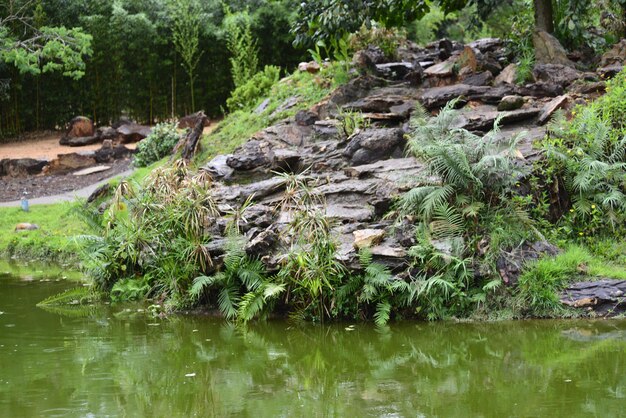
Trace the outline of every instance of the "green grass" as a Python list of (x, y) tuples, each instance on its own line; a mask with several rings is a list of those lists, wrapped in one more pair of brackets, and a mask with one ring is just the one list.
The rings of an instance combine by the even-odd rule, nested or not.
[[(25, 260), (35, 260), (60, 263), (74, 263), (77, 259), (77, 246), (70, 237), (81, 234), (84, 228), (81, 221), (73, 214), (73, 207), (75, 203), (64, 203), (48, 205), (32, 205), (29, 212), (23, 212), (19, 207), (0, 207), (0, 258), (15, 258)], [(38, 225), (40, 229), (31, 231), (15, 231), (15, 226), (19, 223), (33, 223)]]
[[(296, 72), (275, 84), (268, 95), (269, 102), (265, 110), (258, 114), (254, 111), (266, 98), (260, 97), (250, 110), (241, 110), (228, 114), (220, 123), (218, 128), (210, 134), (202, 138), (201, 145), (202, 152), (195, 158), (196, 165), (201, 165), (217, 155), (230, 153), (237, 147), (241, 145), (255, 133), (273, 124), (278, 121), (294, 115), (300, 110), (308, 108), (317, 103), (330, 93), (337, 84), (347, 81), (342, 74), (341, 69), (332, 66), (315, 75), (304, 72)], [(277, 112), (278, 108), (290, 97), (298, 97), (298, 103), (288, 109)]]
[(555, 257), (543, 258), (526, 266), (524, 273), (519, 278), (518, 300), (529, 312), (533, 316), (562, 316), (565, 309), (559, 300), (558, 293), (569, 283), (584, 280), (594, 280), (604, 278), (626, 280), (626, 265), (614, 260), (610, 260), (598, 255), (579, 245), (571, 245), (562, 253)]
[(51, 280), (65, 280), (80, 281), (84, 279), (84, 275), (80, 272), (75, 270), (70, 270), (66, 267), (58, 265), (34, 262), (21, 262), (0, 260), (0, 278), (4, 275), (9, 275), (14, 277), (18, 277), (24, 280), (46, 281)]

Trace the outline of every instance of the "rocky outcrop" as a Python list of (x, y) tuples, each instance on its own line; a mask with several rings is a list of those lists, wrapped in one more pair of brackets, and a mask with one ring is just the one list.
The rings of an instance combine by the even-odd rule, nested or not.
[(626, 280), (601, 279), (594, 281), (586, 281), (574, 283), (561, 292), (560, 297), (561, 302), (566, 305), (577, 308), (583, 308), (602, 316), (614, 316), (626, 312)]
[(557, 64), (570, 67), (574, 67), (573, 62), (568, 58), (565, 50), (563, 47), (555, 37), (545, 31), (537, 29), (533, 33), (533, 43), (535, 50), (535, 59), (537, 63), (544, 64)]
[[(434, 114), (451, 100), (457, 99), (458, 114), (456, 126), (484, 136), (498, 119), (501, 127), (498, 135), (506, 138), (524, 133), (516, 151), (521, 164), (531, 164), (541, 157), (541, 151), (533, 147), (533, 141), (544, 137), (546, 130), (541, 124), (558, 108), (567, 106), (569, 96), (580, 100), (586, 93), (569, 93), (582, 77), (593, 83), (593, 76), (561, 64), (544, 64), (536, 66), (533, 83), (517, 86), (505, 42), (491, 38), (473, 42), (467, 45), (445, 40), (422, 47), (409, 43), (399, 48), (394, 62), (387, 62), (382, 52), (372, 47), (357, 54), (353, 61), (356, 67), (354, 79), (336, 90), (319, 103), (256, 133), (230, 154), (215, 157), (201, 169), (213, 178), (212, 193), (221, 215), (215, 222), (212, 241), (205, 247), (217, 261), (224, 255), (227, 215), (250, 198), (252, 202), (243, 215), (244, 248), (248, 254), (259, 257), (270, 271), (277, 267), (295, 202), (285, 203), (285, 193), (296, 193), (288, 188), (289, 174), (301, 174), (309, 193), (320, 198), (316, 209), (323, 211), (333, 226), (331, 233), (337, 243), (337, 258), (349, 268), (359, 269), (358, 249), (368, 247), (375, 261), (383, 263), (395, 272), (407, 271), (409, 248), (416, 243), (411, 219), (394, 226), (385, 217), (397, 197), (418, 184), (425, 174), (424, 163), (406, 155), (406, 140), (411, 115), (419, 105)], [(525, 244), (503, 255), (496, 264), (504, 282), (514, 286), (525, 263), (546, 254), (553, 255), (559, 250), (545, 242)], [(347, 112), (359, 112), (368, 123), (350, 135), (341, 127)], [(299, 98), (292, 97), (283, 101), (284, 108), (296, 106)], [(443, 252), (450, 246), (446, 242), (437, 243)], [(303, 64), (301, 70), (309, 72), (310, 64)]]

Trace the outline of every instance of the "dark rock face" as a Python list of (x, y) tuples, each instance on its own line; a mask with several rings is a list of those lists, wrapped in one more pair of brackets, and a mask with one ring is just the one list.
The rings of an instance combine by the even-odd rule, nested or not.
[(507, 254), (502, 256), (497, 260), (496, 265), (498, 271), (504, 283), (508, 285), (516, 286), (523, 267), (528, 262), (536, 260), (543, 256), (555, 256), (559, 251), (557, 247), (545, 241), (539, 241), (534, 243), (527, 243), (518, 248), (513, 250)]
[(6, 176), (13, 177), (24, 177), (29, 175), (33, 175), (41, 173), (44, 167), (48, 164), (48, 160), (40, 160), (29, 158), (20, 158), (18, 159), (4, 159), (0, 160), (0, 177)]
[(599, 315), (606, 316), (612, 316), (626, 312), (626, 280), (621, 280), (601, 279), (603, 280), (579, 282), (568, 286), (560, 295), (560, 299), (563, 304), (573, 307), (586, 309), (594, 312)]
[(389, 158), (395, 153), (401, 154), (404, 142), (402, 129), (391, 128), (389, 129), (382, 129), (370, 130), (356, 134), (348, 144), (343, 152), (343, 156), (349, 159), (352, 165), (358, 165), (371, 163), (383, 159)]

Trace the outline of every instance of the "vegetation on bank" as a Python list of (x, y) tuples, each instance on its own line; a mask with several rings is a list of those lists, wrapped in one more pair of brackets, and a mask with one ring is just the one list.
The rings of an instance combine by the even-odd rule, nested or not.
[[(373, 261), (366, 250), (361, 253), (362, 271), (349, 273), (335, 258), (337, 248), (322, 210), (324, 200), (313, 192), (315, 180), (304, 175), (283, 175), (287, 187), (282, 201), (276, 203), (276, 211), (289, 211), (291, 220), (284, 234), (284, 252), (276, 271), (267, 272), (261, 262), (244, 254), (241, 233), (244, 210), (253, 200), (229, 212), (228, 241), (222, 267), (216, 271), (207, 249), (217, 211), (207, 177), (195, 173), (181, 162), (154, 171), (143, 185), (136, 187), (121, 182), (107, 211), (101, 216), (93, 211), (91, 219), (96, 235), (83, 238), (84, 259), (98, 289), (109, 293), (114, 300), (151, 298), (166, 301), (168, 309), (190, 308), (199, 304), (219, 309), (226, 318), (242, 322), (276, 313), (318, 321), (339, 318), (372, 319), (381, 325), (393, 318), (512, 318), (581, 315), (563, 308), (556, 294), (572, 281), (599, 277), (626, 278), (626, 261), (621, 241), (624, 237), (626, 154), (623, 126), (619, 113), (622, 108), (626, 78), (624, 72), (608, 82), (607, 94), (592, 104), (575, 108), (571, 122), (559, 116), (551, 124), (548, 135), (539, 145), (546, 156), (532, 167), (518, 164), (516, 149), (518, 138), (501, 138), (496, 128), (482, 139), (462, 129), (451, 129), (457, 117), (453, 101), (434, 118), (418, 110), (413, 117), (408, 152), (427, 163), (428, 171), (420, 186), (401, 196), (390, 217), (414, 219), (417, 243), (409, 252), (411, 264), (408, 274), (399, 276)], [(558, 244), (565, 251), (554, 258), (545, 258), (526, 266), (517, 287), (504, 286), (495, 268), (499, 256), (525, 243), (545, 239)], [(254, 109), (233, 113), (233, 117), (254, 113)], [(558, 200), (554, 198), (555, 184), (562, 185)], [(242, 134), (230, 138), (235, 141), (247, 137)], [(447, 242), (448, 251), (436, 243)], [(311, 83), (317, 78), (304, 74)]]
[[(274, 209), (289, 214), (290, 223), (282, 233), (283, 253), (272, 272), (243, 251), (241, 228), (246, 207), (254, 202), (252, 198), (239, 207), (229, 209), (224, 260), (213, 260), (208, 248), (215, 233), (218, 211), (207, 174), (193, 170), (215, 155), (229, 153), (256, 132), (317, 102), (348, 78), (350, 47), (375, 43), (386, 53), (401, 35), (395, 30), (363, 29), (363, 22), (347, 22), (360, 32), (351, 37), (322, 36), (310, 52), (321, 67), (320, 73), (297, 72), (279, 81), (280, 69), (269, 65), (257, 73), (256, 46), (250, 34), (251, 25), (247, 11), (235, 16), (226, 11), (228, 26), (243, 18), (234, 38), (227, 39), (231, 77), (236, 87), (226, 102), (230, 112), (217, 129), (201, 141), (201, 151), (190, 166), (181, 161), (158, 161), (175, 144), (176, 129), (162, 125), (151, 138), (159, 147), (141, 147), (137, 165), (154, 164), (140, 172), (148, 177), (143, 181), (119, 181), (103, 209), (94, 204), (80, 211), (91, 232), (76, 239), (67, 252), (80, 251), (83, 266), (94, 280), (94, 288), (107, 293), (114, 300), (150, 298), (164, 302), (171, 311), (201, 305), (219, 309), (225, 317), (242, 323), (276, 313), (317, 321), (340, 318), (372, 319), (381, 326), (393, 318), (416, 317), (430, 319), (506, 316), (511, 317), (570, 315), (559, 304), (556, 293), (575, 278), (624, 277), (626, 261), (620, 251), (626, 211), (626, 132), (621, 116), (625, 110), (626, 72), (607, 82), (607, 94), (595, 103), (575, 109), (569, 122), (563, 115), (552, 121), (547, 137), (539, 144), (545, 155), (533, 168), (518, 161), (517, 138), (501, 138), (495, 128), (483, 138), (462, 129), (453, 129), (457, 115), (452, 101), (435, 118), (416, 110), (412, 119), (408, 152), (425, 163), (428, 172), (418, 186), (399, 197), (388, 218), (413, 223), (417, 243), (409, 251), (410, 268), (398, 275), (373, 261), (367, 249), (361, 251), (361, 270), (350, 272), (337, 259), (337, 246), (323, 210), (324, 200), (313, 192), (316, 180), (304, 174), (282, 176), (287, 190)], [(537, 240), (548, 240), (565, 249), (564, 254), (527, 265), (516, 287), (504, 287), (495, 267), (500, 255)], [(192, 27), (190, 39), (174, 38), (187, 72), (189, 99), (193, 104), (197, 76), (199, 31)], [(514, 45), (520, 65), (519, 83), (530, 77), (534, 59), (520, 37)], [(339, 114), (346, 137), (365, 121), (356, 114)], [(7, 241), (7, 248), (31, 248), (43, 237), (31, 232), (27, 239)], [(405, 19), (400, 10), (387, 11), (384, 7), (364, 11), (384, 20)], [(74, 230), (66, 227), (49, 241), (42, 254), (60, 248), (63, 234)], [(319, 16), (309, 16), (303, 27), (314, 28)], [(424, 10), (411, 10), (415, 17), (436, 9), (429, 4)], [(198, 12), (191, 0), (181, 0), (192, 14)], [(327, 66), (321, 60), (330, 55), (337, 61)], [(176, 91), (171, 96), (172, 114), (175, 110)], [(28, 254), (14, 250), (7, 255)]]
[[(44, 262), (49, 262), (70, 265), (75, 265), (78, 261), (78, 251), (79, 247), (71, 238), (75, 235), (82, 233), (84, 226), (80, 220), (75, 214), (76, 204), (62, 203), (63, 204), (40, 205), (31, 206), (29, 212), (24, 212), (18, 207), (0, 207), (0, 258), (7, 259), (38, 260)], [(40, 229), (25, 231), (15, 231), (16, 225), (20, 223), (30, 223), (38, 225)]]

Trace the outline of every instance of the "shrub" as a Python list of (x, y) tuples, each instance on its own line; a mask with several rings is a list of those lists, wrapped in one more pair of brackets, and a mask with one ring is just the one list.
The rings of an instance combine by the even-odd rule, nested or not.
[(623, 115), (626, 110), (626, 72), (622, 71), (617, 77), (608, 83), (607, 94), (588, 106), (575, 108), (573, 120), (567, 121), (562, 112), (558, 113), (549, 125), (549, 137), (542, 143), (547, 155), (546, 170), (552, 172), (555, 181), (565, 186), (565, 193), (560, 197), (565, 200), (563, 224), (566, 233), (578, 237), (593, 235), (600, 233), (623, 234), (626, 216), (626, 126), (623, 121)]
[(135, 154), (134, 165), (138, 167), (144, 167), (153, 163), (170, 154), (180, 139), (180, 136), (176, 128), (176, 123), (160, 123), (154, 127), (150, 135), (140, 142), (137, 147), (138, 152)]
[(409, 152), (426, 163), (426, 173), (418, 179), (420, 184), (403, 195), (399, 202), (398, 208), (402, 214), (416, 215), (426, 230), (436, 238), (457, 237), (475, 241), (484, 235), (485, 231), (493, 222), (494, 218), (506, 218), (514, 224), (528, 226), (530, 220), (517, 199), (513, 199), (515, 186), (529, 171), (516, 161), (518, 135), (506, 138), (498, 137), (498, 121), (493, 129), (482, 138), (464, 129), (456, 129), (457, 115), (453, 109), (457, 101), (452, 101), (445, 106), (436, 118), (429, 118), (424, 110), (416, 111), (412, 119), (413, 130), (408, 141)]
[(83, 213), (97, 234), (81, 237), (83, 266), (92, 277), (96, 288), (107, 292), (113, 290), (112, 296), (118, 299), (143, 297), (149, 295), (163, 296), (179, 306), (185, 304), (192, 278), (209, 270), (212, 266), (212, 260), (205, 246), (211, 237), (205, 232), (216, 214), (216, 208), (208, 187), (207, 179), (201, 174), (191, 177), (184, 163), (179, 161), (172, 168), (155, 170), (146, 180), (144, 187), (137, 190), (126, 182), (121, 182), (108, 210), (102, 216), (88, 206)]
[(250, 110), (256, 106), (260, 99), (264, 98), (269, 92), (272, 87), (279, 80), (280, 70), (277, 66), (265, 66), (264, 70), (254, 75), (243, 84), (235, 89), (227, 101), (228, 109), (232, 112), (239, 110)]

